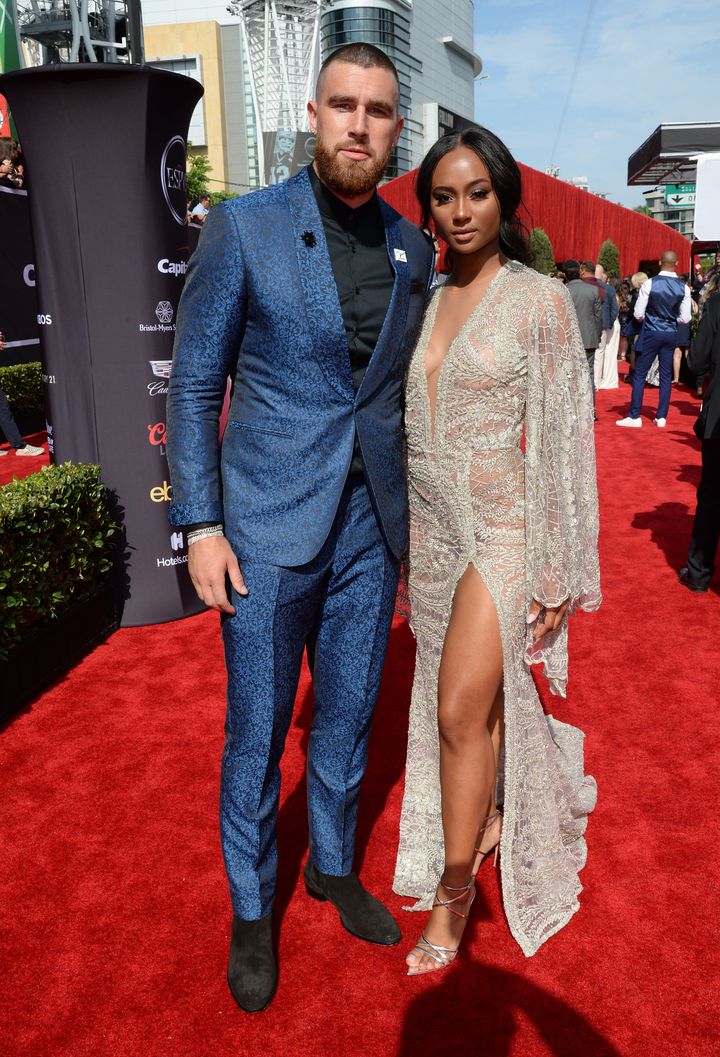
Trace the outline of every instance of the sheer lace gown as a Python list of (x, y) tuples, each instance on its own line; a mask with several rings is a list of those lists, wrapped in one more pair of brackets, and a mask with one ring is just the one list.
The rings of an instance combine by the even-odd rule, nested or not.
[(592, 404), (586, 359), (573, 307), (564, 287), (513, 261), (503, 265), (447, 352), (439, 374), (433, 422), (425, 373), (425, 355), (443, 288), (434, 291), (407, 375), (406, 410), (411, 526), (409, 580), (412, 626), (417, 642), (406, 777), (394, 890), (420, 900), (413, 909), (429, 909), (444, 866), (440, 804), (437, 681), (442, 648), (457, 582), (470, 563), (478, 570), (496, 604), (504, 658), (505, 736), (498, 776), (498, 801), (505, 806), (500, 855), (503, 901), (510, 928), (525, 954), (531, 955), (578, 910), (579, 874), (587, 855), (583, 832), (597, 795), (594, 779), (583, 774), (583, 732), (544, 715), (528, 665), (541, 660), (554, 693), (564, 696), (567, 677), (567, 623), (534, 645), (525, 618), (532, 597), (551, 607), (570, 597), (572, 609), (594, 610), (600, 603), (597, 539), (598, 523)]

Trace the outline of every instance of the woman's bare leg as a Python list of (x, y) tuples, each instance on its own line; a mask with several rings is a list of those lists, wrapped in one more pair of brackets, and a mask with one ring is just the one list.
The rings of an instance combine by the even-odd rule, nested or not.
[(680, 347), (675, 347), (673, 355), (673, 376), (672, 380), (676, 385), (679, 381), (679, 375), (682, 355), (682, 351)]
[[(442, 881), (455, 888), (466, 885), (471, 876), (480, 827), (494, 803), (497, 758), (502, 730), (501, 718), (503, 659), (500, 631), (494, 602), (478, 571), (470, 565), (458, 583), (443, 647), (438, 683), (438, 718), (440, 737), (440, 772), (445, 859)], [(441, 906), (431, 912), (424, 934), (432, 944), (450, 948), (458, 947), (466, 922)], [(406, 960), (415, 972), (437, 968), (437, 962), (414, 948)], [(470, 892), (452, 905), (457, 910), (466, 914)], [(458, 894), (439, 885), (439, 898), (448, 899)]]

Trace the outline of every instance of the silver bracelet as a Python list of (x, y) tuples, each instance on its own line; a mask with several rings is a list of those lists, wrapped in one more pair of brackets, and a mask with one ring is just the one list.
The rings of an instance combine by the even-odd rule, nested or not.
[(192, 531), (187, 533), (187, 542), (189, 546), (201, 539), (213, 537), (224, 537), (224, 532), (223, 527), (220, 523), (216, 525), (210, 526)]

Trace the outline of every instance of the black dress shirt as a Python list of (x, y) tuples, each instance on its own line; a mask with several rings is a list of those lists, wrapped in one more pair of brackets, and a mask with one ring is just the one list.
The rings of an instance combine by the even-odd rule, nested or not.
[[(310, 164), (308, 173), (321, 216), (347, 337), (352, 378), (355, 391), (359, 388), (378, 339), (391, 299), (394, 282), (394, 272), (388, 255), (384, 225), (377, 194), (359, 208), (352, 209), (333, 194), (321, 181)], [(356, 433), (350, 474), (362, 475), (362, 458)]]

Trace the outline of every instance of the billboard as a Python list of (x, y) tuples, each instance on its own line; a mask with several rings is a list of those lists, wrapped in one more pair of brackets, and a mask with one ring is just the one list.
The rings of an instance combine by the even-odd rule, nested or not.
[(290, 130), (279, 130), (263, 133), (263, 140), (265, 164), (264, 182), (267, 186), (284, 182), (309, 164), (314, 159), (315, 143), (315, 134), (310, 132), (301, 132)]

